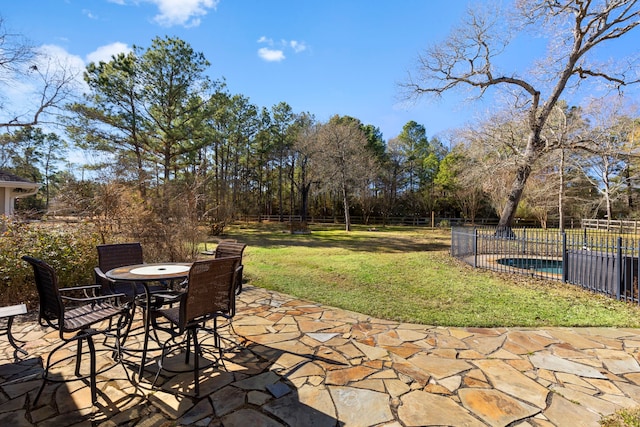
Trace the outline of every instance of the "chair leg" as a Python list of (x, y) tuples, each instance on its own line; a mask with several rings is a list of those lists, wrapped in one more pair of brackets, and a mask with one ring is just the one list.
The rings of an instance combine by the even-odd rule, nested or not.
[[(122, 353), (122, 349), (131, 327), (132, 319), (130, 316), (130, 312), (127, 310), (120, 316), (117, 322), (115, 342), (116, 348), (115, 352), (113, 354), (113, 359), (118, 362), (123, 363)], [(123, 328), (124, 330), (124, 335), (120, 333)]]
[(76, 360), (75, 375), (80, 378), (80, 370), (82, 351), (82, 346), (83, 338), (81, 338), (77, 340), (77, 345)]
[[(107, 329), (110, 330), (112, 329), (113, 319), (114, 318), (109, 318), (108, 323)], [(105, 334), (103, 341), (103, 345), (106, 345), (107, 343), (108, 336), (106, 335)]]
[(220, 348), (220, 338), (218, 333), (217, 324), (217, 317), (214, 317), (213, 320), (214, 326), (213, 330), (214, 336), (214, 345), (219, 348)]
[(124, 311), (122, 315), (120, 316), (118, 322), (124, 327), (118, 329), (118, 333), (121, 340), (121, 344), (123, 344), (128, 336), (132, 328), (133, 322), (135, 317), (135, 313), (136, 307), (133, 303), (130, 309)]
[(186, 345), (185, 360), (185, 364), (189, 364), (191, 350), (190, 345), (190, 340), (192, 332), (191, 329), (189, 329), (187, 330), (186, 341)]
[(48, 380), (48, 375), (51, 364), (51, 360), (54, 353), (68, 343), (63, 342), (52, 350), (48, 355), (47, 360), (43, 374), (43, 380), (41, 385), (39, 389), (33, 402), (33, 406), (35, 407)]
[(199, 344), (197, 336), (197, 329), (192, 330), (194, 345), (194, 374), (195, 392), (195, 396), (198, 397), (199, 395), (199, 355), (200, 351)]
[(90, 383), (92, 403), (96, 404), (97, 400), (97, 393), (96, 376), (97, 378), (96, 369), (96, 357), (95, 346), (92, 337), (88, 335), (87, 341), (90, 351)]
[(222, 348), (221, 339), (220, 335), (218, 331), (218, 326), (217, 317), (214, 317), (214, 343), (215, 345), (218, 349), (220, 362), (224, 363), (223, 360), (223, 356), (224, 354)]
[(167, 340), (162, 347), (161, 354), (159, 359), (157, 363), (158, 363), (158, 369), (156, 373), (153, 381), (150, 388), (154, 388), (157, 381), (163, 368), (164, 361), (166, 354), (167, 349), (170, 341), (171, 341), (175, 338), (172, 337)]
[(120, 334), (122, 339), (121, 343), (124, 344), (124, 342), (128, 336), (131, 330), (134, 318), (135, 318), (135, 313), (136, 307), (135, 303), (131, 303), (131, 307), (130, 309), (125, 311), (124, 316), (120, 318), (122, 319), (122, 318), (126, 319), (126, 328), (123, 334)]
[[(117, 328), (117, 331), (121, 341), (119, 343), (121, 347), (123, 345), (131, 330), (136, 307), (134, 303), (132, 302), (130, 307), (127, 308), (118, 319), (116, 324)], [(112, 329), (113, 318), (109, 318), (108, 330), (111, 331)], [(106, 333), (102, 344), (105, 345), (109, 336)], [(122, 333), (120, 332), (124, 329)]]

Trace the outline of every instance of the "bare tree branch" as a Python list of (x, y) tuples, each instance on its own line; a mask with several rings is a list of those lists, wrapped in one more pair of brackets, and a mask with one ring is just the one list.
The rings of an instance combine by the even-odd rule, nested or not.
[[(73, 71), (69, 63), (61, 63), (59, 59), (49, 57), (44, 52), (40, 52), (25, 38), (19, 34), (9, 33), (4, 24), (4, 20), (0, 16), (0, 82), (11, 89), (15, 86), (20, 88), (20, 99), (11, 99), (10, 112), (8, 106), (0, 105), (1, 116), (0, 127), (15, 128), (37, 125), (41, 123), (45, 114), (55, 114), (55, 109), (62, 109), (64, 101), (68, 99), (77, 89), (76, 82), (80, 71)], [(2, 91), (5, 104), (8, 100), (7, 91)]]
[(4, 19), (0, 16), (0, 81), (10, 81), (12, 74), (18, 72), (23, 69), (24, 65), (29, 63), (34, 59), (35, 55), (33, 47), (23, 36), (9, 32), (4, 23)]
[(0, 126), (11, 128), (30, 126), (34, 126), (42, 122), (42, 118), (43, 114), (54, 114), (55, 110), (62, 109), (66, 100), (67, 100), (75, 93), (78, 74), (71, 69), (68, 64), (61, 64), (56, 58), (49, 58), (39, 65), (33, 65), (30, 69), (31, 74), (36, 75), (36, 91), (32, 110), (24, 112), (16, 116), (12, 119), (6, 122), (0, 122)]
[(510, 226), (532, 167), (542, 155), (557, 146), (548, 140), (543, 131), (549, 118), (567, 87), (588, 79), (602, 79), (618, 88), (639, 83), (640, 78), (628, 76), (629, 69), (618, 70), (594, 64), (590, 54), (595, 47), (619, 38), (633, 31), (640, 23), (640, 8), (637, 0), (519, 0), (514, 3), (520, 15), (511, 28), (544, 30), (547, 38), (561, 41), (560, 49), (549, 51), (548, 63), (557, 69), (545, 70), (553, 84), (548, 90), (542, 82), (518, 72), (508, 73), (499, 72), (495, 62), (510, 41), (509, 31), (499, 26), (505, 19), (497, 13), (484, 15), (476, 10), (468, 11), (469, 18), (462, 27), (457, 29), (441, 44), (431, 47), (418, 57), (418, 69), (401, 87), (409, 97), (418, 98), (424, 95), (441, 96), (450, 90), (465, 87), (475, 90), (478, 98), (484, 96), (490, 87), (508, 87), (520, 92), (515, 98), (527, 97), (528, 131), (521, 153), (520, 165), (500, 221), (501, 228)]

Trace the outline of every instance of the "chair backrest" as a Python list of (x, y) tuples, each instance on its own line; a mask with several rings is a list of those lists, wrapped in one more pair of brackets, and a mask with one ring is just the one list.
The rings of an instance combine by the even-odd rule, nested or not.
[(64, 316), (64, 306), (59, 292), (58, 279), (54, 269), (50, 265), (43, 261), (29, 256), (23, 256), (22, 259), (32, 265), (34, 272), (35, 281), (39, 297), (40, 308), (39, 309), (39, 321), (42, 325), (43, 320), (50, 326), (58, 329), (59, 322)]
[(245, 249), (247, 245), (236, 241), (228, 240), (222, 240), (217, 246), (215, 252), (214, 258), (238, 257), (242, 258)]
[(122, 243), (97, 245), (98, 259), (98, 267), (105, 273), (114, 268), (121, 267), (126, 265), (141, 264), (143, 263), (143, 256), (142, 245), (137, 242), (133, 243)]
[(181, 302), (180, 309), (180, 327), (184, 328), (193, 322), (203, 318), (209, 319), (217, 316), (232, 317), (235, 313), (235, 285), (238, 275), (242, 273), (241, 257), (220, 258), (194, 262), (189, 272), (187, 291)]
[(143, 264), (143, 255), (142, 246), (139, 242), (128, 243), (107, 244), (97, 245), (98, 259), (98, 265), (95, 276), (96, 283), (101, 285), (103, 294), (115, 292), (113, 282), (106, 278), (105, 273), (114, 268), (121, 267), (126, 265)]

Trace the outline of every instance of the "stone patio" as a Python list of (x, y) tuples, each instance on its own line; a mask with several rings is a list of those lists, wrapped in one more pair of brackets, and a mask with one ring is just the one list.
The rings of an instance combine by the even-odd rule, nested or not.
[[(138, 358), (134, 352), (126, 356), (127, 363), (113, 365), (109, 350), (99, 346), (99, 366), (111, 368), (99, 376), (99, 404), (91, 405), (88, 380), (47, 384), (36, 408), (32, 403), (41, 381), (42, 359), (58, 340), (57, 333), (42, 328), (31, 318), (16, 318), (13, 335), (24, 342), (29, 355), (16, 359), (5, 337), (0, 355), (0, 426), (161, 426), (184, 425), (207, 426), (387, 426), (598, 426), (601, 416), (640, 405), (640, 330), (631, 329), (593, 328), (555, 328), (535, 329), (509, 328), (447, 328), (390, 322), (305, 301), (246, 285), (238, 300), (238, 311), (231, 327), (222, 328), (226, 351), (223, 365), (211, 366), (200, 373), (200, 398), (193, 397), (193, 374), (161, 371), (153, 387), (159, 351), (152, 352), (142, 380), (132, 382)], [(54, 371), (68, 378), (73, 378), (73, 358)], [(185, 368), (182, 355), (167, 358), (165, 368)], [(141, 335), (138, 329), (125, 344), (132, 350), (139, 346)], [(72, 348), (60, 358), (74, 354)]]

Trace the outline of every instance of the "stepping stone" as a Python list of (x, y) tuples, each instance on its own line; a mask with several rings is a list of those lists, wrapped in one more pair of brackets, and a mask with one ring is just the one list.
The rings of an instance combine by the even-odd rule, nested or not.
[(551, 423), (556, 426), (566, 425), (568, 420), (571, 420), (571, 425), (580, 426), (600, 426), (601, 416), (591, 411), (585, 406), (578, 403), (574, 403), (563, 397), (554, 393), (551, 396), (551, 403), (544, 414)]
[(546, 408), (546, 400), (549, 390), (501, 360), (480, 360), (472, 362), (482, 371), (494, 388), (514, 397), (531, 404), (542, 409)]
[(283, 396), (284, 396), (292, 391), (290, 387), (280, 381), (274, 384), (267, 384), (266, 388), (275, 398), (279, 398)]
[(353, 427), (367, 427), (391, 421), (395, 418), (391, 411), (389, 401), (389, 394), (377, 392), (371, 390), (348, 387), (331, 387), (330, 385), (329, 389), (336, 407), (338, 418), (342, 425)]
[(479, 427), (486, 427), (486, 425), (471, 415), (466, 409), (459, 405), (449, 398), (421, 391), (414, 391), (402, 396), (401, 400), (402, 404), (398, 409), (398, 417), (405, 427), (413, 427), (433, 425)]
[(334, 333), (307, 333), (307, 337), (308, 336), (315, 340), (323, 343), (339, 335), (340, 334)]
[(387, 358), (389, 354), (387, 350), (383, 348), (375, 347), (368, 345), (355, 341), (354, 344), (369, 360), (375, 360)]
[(497, 390), (487, 389), (474, 389), (469, 388), (463, 389), (458, 392), (462, 404), (469, 410), (487, 422), (490, 426), (503, 426), (508, 425), (517, 420), (527, 418), (533, 416), (542, 410), (526, 404), (509, 396), (504, 393)]
[(436, 357), (434, 356), (422, 354), (417, 354), (417, 355), (408, 359), (411, 363), (437, 379), (440, 379), (452, 376), (464, 371), (471, 369), (473, 366), (467, 362), (462, 360)]
[[(325, 410), (320, 410), (313, 406), (307, 403), (309, 396), (304, 400), (298, 397), (295, 393), (291, 393), (279, 399), (273, 400), (262, 407), (262, 409), (280, 419), (290, 426), (303, 426), (334, 427), (337, 425), (336, 421), (335, 410), (331, 404), (328, 391), (324, 390), (324, 396), (320, 395), (316, 396), (319, 400), (313, 401)], [(245, 421), (237, 426), (261, 426), (265, 424), (252, 423)], [(225, 427), (228, 425), (224, 423)], [(267, 426), (272, 424), (266, 424)], [(276, 425), (281, 426), (281, 424)]]
[(581, 377), (605, 379), (607, 377), (598, 370), (590, 366), (585, 365), (568, 360), (563, 359), (554, 355), (547, 353), (537, 353), (529, 357), (529, 359), (536, 368), (559, 372), (563, 372), (573, 374)]

